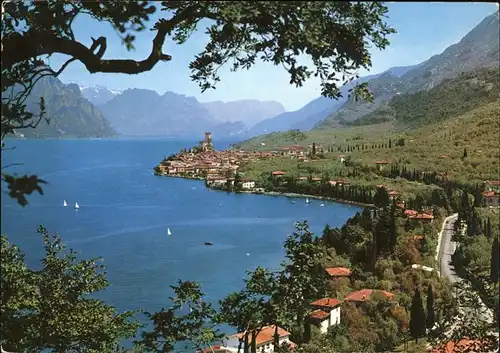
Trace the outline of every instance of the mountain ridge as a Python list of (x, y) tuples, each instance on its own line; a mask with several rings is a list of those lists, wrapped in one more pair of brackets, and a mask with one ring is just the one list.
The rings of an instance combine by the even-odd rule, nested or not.
[(27, 138), (43, 138), (66, 137), (91, 138), (96, 137), (108, 137), (117, 135), (103, 115), (101, 111), (90, 102), (84, 98), (78, 86), (74, 83), (64, 84), (55, 77), (44, 77), (36, 84), (27, 100), (28, 111), (38, 114), (39, 110), (39, 101), (40, 97), (44, 98), (46, 107), (48, 123), (42, 119), (36, 128), (28, 128), (18, 132)]
[(445, 48), (442, 52), (431, 57), (405, 73), (400, 77), (396, 77), (384, 83), (379, 77), (370, 81), (369, 88), (375, 98), (374, 103), (348, 101), (337, 111), (329, 115), (327, 119), (318, 123), (314, 128), (319, 129), (338, 127), (341, 120), (351, 122), (372, 112), (388, 102), (394, 95), (430, 89), (437, 85), (444, 79), (455, 77), (461, 73), (473, 70), (480, 67), (498, 66), (499, 60), (499, 30), (498, 13), (496, 12), (484, 19), (463, 37), (460, 41)]

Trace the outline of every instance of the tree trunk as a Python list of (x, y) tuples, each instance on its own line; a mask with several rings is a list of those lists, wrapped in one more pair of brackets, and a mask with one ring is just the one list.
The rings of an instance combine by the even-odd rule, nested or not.
[(244, 353), (249, 353), (249, 344), (248, 335), (248, 331), (245, 331), (244, 344)]
[(303, 343), (307, 343), (310, 341), (311, 335), (311, 329), (310, 324), (306, 321), (308, 320), (304, 320), (304, 325), (303, 323), (304, 328)]
[(251, 353), (256, 353), (256, 336), (257, 336), (255, 331), (252, 331), (252, 335), (251, 348)]
[(273, 338), (274, 350), (276, 351), (279, 345), (279, 341), (278, 326), (279, 325), (275, 324), (275, 330)]

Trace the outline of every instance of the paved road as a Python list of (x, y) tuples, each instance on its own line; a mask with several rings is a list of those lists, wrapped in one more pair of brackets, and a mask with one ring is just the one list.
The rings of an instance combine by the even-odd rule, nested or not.
[(444, 227), (441, 240), (439, 252), (440, 266), (440, 270), (441, 276), (447, 277), (453, 283), (459, 281), (460, 279), (456, 274), (453, 266), (451, 262), (451, 256), (454, 252), (456, 248), (456, 242), (452, 241), (454, 226), (455, 222), (457, 221), (458, 215), (453, 216), (455, 217), (449, 217)]
[[(461, 281), (463, 280), (456, 274), (451, 258), (457, 247), (457, 243), (451, 240), (454, 233), (454, 225), (457, 220), (458, 216), (455, 215), (448, 218), (444, 226), (439, 250), (440, 272), (441, 276), (446, 277), (453, 283)], [(482, 317), (484, 321), (491, 323), (493, 322), (493, 313), (482, 301), (478, 294), (477, 299), (480, 304), (482, 309), (479, 313), (475, 312), (474, 313), (468, 308), (459, 308), (462, 312), (473, 314), (471, 315), (478, 314)], [(469, 283), (463, 283), (464, 287), (470, 287)]]

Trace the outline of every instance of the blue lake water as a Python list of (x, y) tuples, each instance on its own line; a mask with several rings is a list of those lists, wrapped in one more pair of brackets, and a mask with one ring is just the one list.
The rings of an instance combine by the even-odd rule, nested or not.
[[(23, 208), (3, 192), (1, 232), (19, 246), (27, 256), (27, 261), (34, 266), (42, 253), (41, 238), (36, 232), (37, 225), (42, 224), (51, 232), (58, 232), (68, 246), (82, 253), (84, 257), (103, 257), (111, 286), (98, 296), (121, 311), (142, 308), (153, 311), (167, 306), (171, 287), (178, 279), (199, 281), (209, 300), (215, 303), (229, 293), (241, 289), (245, 272), (259, 266), (277, 268), (283, 259), (283, 241), (294, 229), (293, 222), (307, 219), (312, 230), (319, 234), (327, 223), (333, 226), (339, 226), (360, 209), (356, 206), (328, 203), (321, 207), (319, 200), (307, 205), (300, 199), (294, 205), (285, 197), (234, 194), (206, 189), (201, 181), (153, 176), (153, 167), (165, 156), (178, 151), (182, 147), (191, 147), (195, 142), (160, 139), (115, 138), (98, 140), (7, 140), (7, 147), (17, 146), (15, 150), (4, 152), (2, 164), (22, 162), (23, 166), (10, 167), (6, 172), (29, 173), (37, 174), (49, 183), (44, 188), (45, 196), (33, 195), (29, 197), (29, 205)], [(228, 144), (216, 144), (216, 148), (227, 148)], [(72, 209), (76, 201), (80, 204), (80, 210)], [(215, 246), (204, 246), (205, 241), (213, 242)], [(61, 207), (65, 199), (71, 207)], [(167, 228), (171, 229), (172, 235), (167, 237)]]

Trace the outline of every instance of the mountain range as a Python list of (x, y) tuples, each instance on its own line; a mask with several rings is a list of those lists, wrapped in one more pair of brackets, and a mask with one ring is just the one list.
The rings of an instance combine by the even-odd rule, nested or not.
[(341, 121), (353, 121), (386, 105), (392, 97), (399, 94), (410, 93), (433, 88), (443, 80), (454, 77), (461, 73), (484, 67), (499, 66), (499, 28), (498, 11), (486, 18), (462, 38), (459, 42), (448, 47), (440, 54), (434, 56), (401, 75), (397, 76), (390, 72), (374, 79), (369, 82), (369, 88), (375, 98), (373, 103), (358, 101), (348, 100), (337, 110), (332, 110), (326, 119), (318, 122), (315, 127), (317, 129), (338, 127)]
[[(398, 95), (431, 89), (444, 80), (473, 69), (498, 65), (499, 37), (498, 12), (487, 17), (464, 37), (460, 42), (450, 46), (441, 53), (417, 65), (393, 67), (381, 73), (360, 78), (340, 88), (342, 98), (336, 100), (320, 97), (310, 102), (297, 111), (287, 112), (280, 103), (271, 101), (243, 100), (231, 102), (215, 102), (201, 103), (196, 98), (170, 92), (161, 95), (151, 90), (134, 88), (123, 91), (113, 90), (101, 86), (79, 87), (75, 84), (64, 85), (58, 79), (42, 80), (31, 95), (38, 98), (42, 93), (54, 123), (48, 126), (42, 124), (34, 131), (30, 131), (26, 136), (37, 136), (56, 137), (60, 136), (99, 137), (112, 135), (115, 130), (118, 134), (131, 135), (155, 135), (183, 137), (198, 137), (205, 131), (212, 131), (214, 138), (247, 138), (265, 133), (293, 130), (306, 130), (339, 127), (353, 122), (376, 111), (380, 112), (389, 109), (389, 100)], [(348, 92), (356, 83), (367, 82), (374, 97), (374, 104), (348, 98)], [(32, 104), (32, 110), (37, 108)]]
[(36, 128), (27, 128), (18, 132), (28, 138), (33, 137), (43, 138), (52, 137), (78, 137), (82, 138), (101, 137), (105, 137), (117, 135), (99, 109), (82, 96), (80, 89), (77, 84), (70, 84), (66, 85), (56, 78), (52, 77), (44, 77), (35, 85), (26, 103), (28, 110), (34, 113), (39, 113), (39, 107), (40, 97), (44, 98), (46, 110), (46, 116), (47, 120), (42, 119)]

